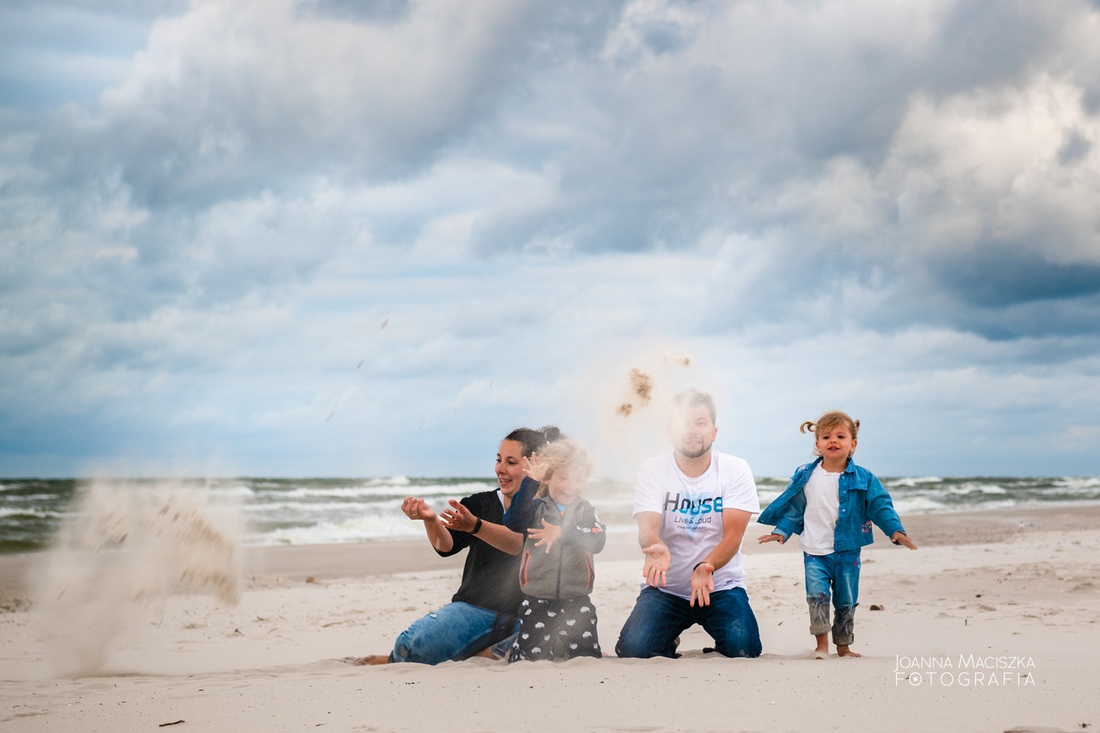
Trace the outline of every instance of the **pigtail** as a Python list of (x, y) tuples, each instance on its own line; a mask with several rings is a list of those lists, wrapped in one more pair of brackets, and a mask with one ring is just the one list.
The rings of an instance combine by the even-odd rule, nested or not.
[(811, 421), (805, 421), (800, 427), (800, 432), (804, 434), (808, 432), (810, 433), (814, 433), (816, 429), (816, 424)]

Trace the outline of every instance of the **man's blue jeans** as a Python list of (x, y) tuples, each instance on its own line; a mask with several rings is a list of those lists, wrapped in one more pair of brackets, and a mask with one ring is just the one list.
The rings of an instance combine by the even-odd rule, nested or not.
[(468, 658), (517, 632), (518, 620), (511, 616), (503, 615), (487, 609), (461, 602), (453, 602), (419, 619), (398, 637), (389, 658), (391, 662), (412, 662), (433, 665), (452, 660), (456, 661)]
[(854, 611), (858, 601), (859, 576), (861, 565), (860, 549), (817, 556), (804, 553), (805, 583), (810, 616), (810, 632), (814, 636), (829, 633), (830, 595), (835, 612), (832, 628), (833, 643), (842, 646), (850, 646), (854, 640)]
[(757, 622), (748, 601), (747, 593), (741, 587), (710, 593), (710, 604), (706, 606), (691, 605), (689, 601), (647, 585), (640, 593), (634, 607), (621, 632), (616, 648), (618, 657), (647, 658), (657, 656), (673, 658), (680, 656), (676, 651), (676, 638), (685, 630), (698, 622), (713, 638), (716, 651), (728, 657), (758, 657), (762, 650)]

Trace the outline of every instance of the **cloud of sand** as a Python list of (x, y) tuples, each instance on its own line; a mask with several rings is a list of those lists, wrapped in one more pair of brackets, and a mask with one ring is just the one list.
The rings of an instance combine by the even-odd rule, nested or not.
[(42, 574), (36, 581), (36, 595), (44, 636), (56, 672), (63, 675), (80, 676), (99, 672), (107, 658), (112, 641), (138, 618), (140, 610), (152, 601), (174, 593), (211, 593), (226, 604), (236, 604), (240, 596), (240, 511), (228, 503), (214, 503), (204, 489), (171, 482), (96, 482), (83, 488), (74, 503), (74, 510), (63, 522)]
[(695, 388), (711, 394), (720, 405), (723, 399), (706, 370), (687, 348), (673, 346), (655, 346), (646, 351), (587, 369), (579, 390), (584, 394), (581, 403), (588, 407), (586, 436), (597, 465), (597, 474), (611, 478), (632, 480), (641, 462), (647, 458), (671, 450), (666, 428), (673, 397), (686, 389)]

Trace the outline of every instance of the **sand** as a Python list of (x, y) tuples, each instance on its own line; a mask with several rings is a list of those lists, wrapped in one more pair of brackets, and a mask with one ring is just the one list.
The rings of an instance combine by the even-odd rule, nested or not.
[[(106, 645), (101, 670), (84, 676), (60, 676), (56, 649), (48, 645), (41, 602), (30, 603), (29, 581), (41, 576), (49, 558), (43, 554), (0, 558), (0, 731), (286, 730), (393, 731), (417, 730), (770, 731), (872, 730), (917, 731), (1100, 730), (1100, 625), (1100, 505), (1073, 508), (1001, 511), (905, 518), (919, 552), (894, 547), (881, 537), (865, 552), (854, 648), (863, 658), (812, 660), (799, 552), (795, 546), (744, 546), (750, 598), (761, 627), (764, 655), (757, 660), (725, 659), (702, 651), (710, 639), (697, 627), (682, 637), (680, 660), (585, 660), (513, 664), (480, 659), (431, 667), (419, 665), (351, 666), (345, 656), (387, 652), (396, 634), (423, 614), (447, 601), (457, 586), (462, 560), (436, 558), (426, 541), (245, 549), (240, 602), (231, 606), (211, 595), (170, 594), (124, 608), (122, 628)], [(597, 604), (602, 644), (610, 651), (636, 596), (642, 560), (631, 535), (614, 534), (597, 562)], [(749, 529), (751, 539), (766, 531), (754, 523)]]

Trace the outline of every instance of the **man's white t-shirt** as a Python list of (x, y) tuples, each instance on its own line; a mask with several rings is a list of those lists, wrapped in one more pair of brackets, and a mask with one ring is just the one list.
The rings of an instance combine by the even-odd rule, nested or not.
[(839, 481), (841, 474), (828, 472), (819, 464), (813, 471), (804, 488), (806, 503), (803, 520), (803, 531), (800, 536), (800, 547), (807, 554), (818, 556), (828, 555), (834, 553), (834, 540), (835, 526), (839, 516)]
[[(637, 479), (634, 506), (634, 517), (641, 512), (658, 512), (661, 516), (659, 537), (668, 546), (671, 557), (666, 586), (657, 586), (661, 590), (688, 600), (691, 596), (691, 576), (696, 565), (704, 559), (723, 538), (722, 509), (737, 509), (756, 514), (760, 509), (756, 486), (748, 462), (734, 456), (713, 451), (710, 467), (699, 478), (690, 478), (681, 472), (672, 453), (648, 459), (641, 465)], [(745, 574), (739, 550), (728, 563), (714, 572), (713, 577), (715, 592), (744, 586)]]

